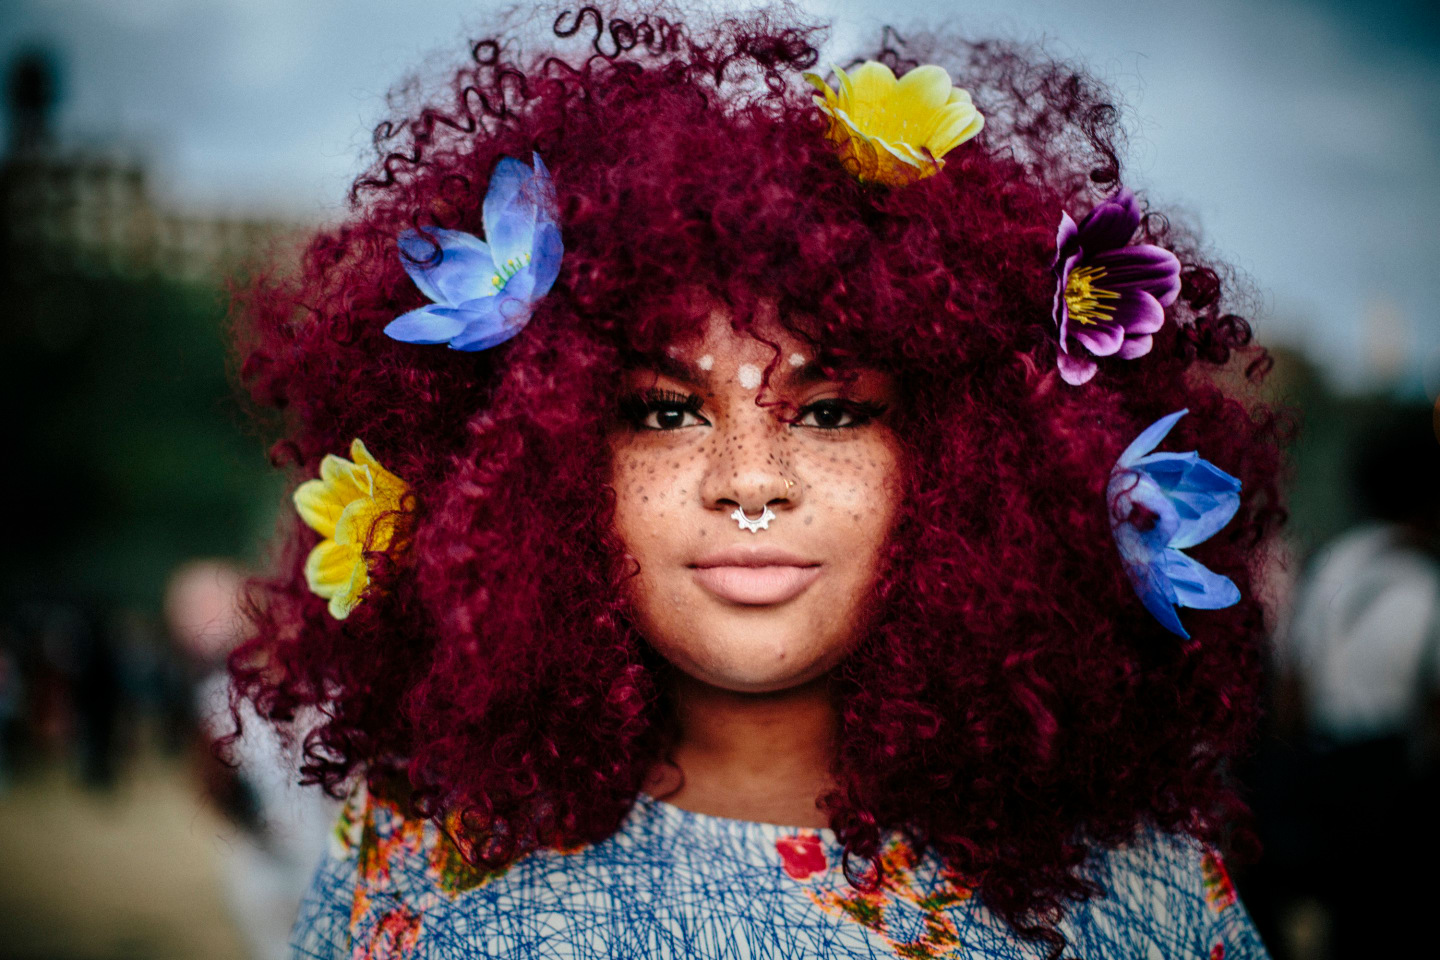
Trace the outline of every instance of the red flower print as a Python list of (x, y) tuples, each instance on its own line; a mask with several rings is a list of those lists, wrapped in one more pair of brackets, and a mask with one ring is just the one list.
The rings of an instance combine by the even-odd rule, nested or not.
[(420, 935), (421, 917), (403, 908), (398, 908), (384, 915), (375, 928), (368, 944), (357, 944), (352, 954), (353, 960), (397, 960), (411, 955), (417, 944)]
[(776, 840), (775, 846), (782, 859), (784, 869), (789, 876), (797, 880), (803, 880), (817, 873), (825, 871), (827, 867), (827, 860), (821, 847), (819, 837), (813, 834), (801, 834)]
[(1224, 945), (1220, 943), (1216, 943), (1212, 948), (1209, 955), (1209, 960), (1224, 960), (1225, 950)]
[(1206, 900), (1213, 911), (1219, 913), (1235, 903), (1237, 899), (1236, 891), (1220, 856), (1215, 851), (1207, 849), (1202, 858), (1201, 866)]

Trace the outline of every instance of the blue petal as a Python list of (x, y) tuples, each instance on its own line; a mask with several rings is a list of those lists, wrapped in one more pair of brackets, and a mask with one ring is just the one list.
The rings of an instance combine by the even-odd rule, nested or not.
[(532, 151), (532, 165), (534, 172), (550, 193), (549, 199), (553, 200), (553, 182), (551, 179), (550, 174), (538, 151)]
[(1116, 468), (1127, 468), (1133, 466), (1139, 459), (1152, 451), (1170, 431), (1178, 420), (1188, 413), (1188, 408), (1167, 415), (1154, 422), (1137, 436), (1116, 461)]
[(1188, 469), (1200, 459), (1195, 451), (1188, 452), (1172, 452), (1152, 453), (1136, 460), (1130, 466), (1135, 469), (1142, 469), (1168, 490), (1178, 484)]
[(535, 258), (507, 281), (499, 293), (506, 298), (519, 301), (529, 306), (549, 292), (557, 275), (563, 253), (558, 228), (549, 224), (542, 224), (537, 227), (537, 249)]
[(1167, 490), (1189, 491), (1207, 493), (1235, 493), (1242, 488), (1239, 480), (1198, 455), (1195, 451), (1181, 453), (1154, 453), (1140, 459), (1130, 466), (1149, 474)]
[[(1179, 522), (1175, 509), (1154, 481), (1137, 472), (1115, 470), (1106, 489), (1111, 506), (1112, 533), (1126, 573), (1143, 604), (1168, 630), (1188, 638), (1173, 608), (1175, 597), (1174, 589), (1157, 568), (1158, 561), (1169, 552), (1168, 543)], [(1145, 506), (1160, 515), (1151, 531), (1142, 531), (1127, 519), (1136, 504)]]
[(530, 186), (533, 191), (533, 199), (537, 206), (537, 223), (546, 223), (554, 225), (558, 216), (558, 202), (555, 186), (548, 170), (537, 151), (531, 154), (535, 177)]
[(517, 301), (528, 308), (537, 297), (534, 295), (537, 279), (533, 261), (512, 276), (498, 294), (506, 300)]
[(1239, 509), (1240, 500), (1238, 493), (1217, 496), (1210, 496), (1207, 501), (1197, 502), (1201, 495), (1196, 495), (1196, 502), (1186, 498), (1176, 497), (1177, 511), (1180, 515), (1180, 523), (1169, 545), (1180, 550), (1204, 542), (1225, 526)]
[(534, 246), (530, 268), (534, 274), (534, 287), (530, 295), (531, 299), (537, 299), (548, 293), (558, 275), (564, 251), (562, 239), (558, 227), (551, 222), (542, 222), (537, 228), (534, 240)]
[(1175, 595), (1173, 586), (1160, 570), (1153, 566), (1131, 572), (1132, 584), (1146, 609), (1167, 629), (1188, 640), (1190, 636), (1181, 623), (1175, 608)]
[(518, 159), (507, 157), (500, 159), (492, 173), (483, 204), (482, 217), (486, 237), (490, 244), (497, 265), (503, 265), (510, 261), (523, 264), (523, 255), (531, 252), (533, 234), (538, 214), (538, 201), (543, 192), (536, 173)]
[(465, 311), (449, 307), (428, 305), (402, 315), (389, 323), (384, 329), (384, 333), (393, 339), (408, 343), (425, 344), (445, 343), (465, 329)]
[(1186, 548), (1202, 542), (1224, 527), (1239, 509), (1241, 481), (1191, 452), (1184, 454), (1153, 454), (1138, 461), (1134, 467), (1155, 480), (1172, 502), (1181, 521), (1169, 546), (1177, 548)]
[(529, 305), (508, 297), (495, 296), (473, 301), (464, 305), (467, 316), (467, 323), (464, 331), (450, 340), (451, 348), (463, 351), (480, 351), (510, 339), (522, 330), (529, 318)]
[[(1119, 544), (1122, 534), (1140, 544), (1148, 551), (1158, 552), (1168, 548), (1180, 525), (1180, 516), (1173, 502), (1156, 483), (1141, 471), (1115, 471), (1111, 476), (1107, 489), (1112, 531)], [(1155, 522), (1148, 530), (1141, 530), (1132, 519), (1133, 511), (1138, 505), (1156, 514)], [(1122, 556), (1126, 547), (1122, 544)]]
[(468, 233), (440, 228), (431, 228), (427, 232), (440, 246), (440, 256), (436, 257), (435, 244), (424, 235), (412, 230), (405, 231), (399, 238), (402, 266), (421, 291), (432, 301), (447, 306), (456, 306), (479, 295), (495, 272), (491, 251), (485, 242)]
[(1218, 609), (1232, 606), (1240, 600), (1240, 591), (1228, 577), (1215, 573), (1190, 557), (1173, 549), (1165, 552), (1156, 562), (1152, 569), (1168, 580), (1174, 592), (1177, 605), (1199, 609)]

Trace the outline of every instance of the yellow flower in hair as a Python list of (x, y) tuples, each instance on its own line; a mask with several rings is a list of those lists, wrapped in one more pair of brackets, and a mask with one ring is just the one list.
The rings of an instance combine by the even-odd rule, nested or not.
[(329, 600), (329, 612), (337, 619), (345, 619), (362, 598), (370, 580), (365, 553), (386, 551), (394, 539), (403, 511), (407, 485), (377, 462), (359, 439), (353, 441), (349, 452), (354, 462), (331, 454), (321, 460), (320, 479), (305, 481), (295, 491), (293, 501), (302, 520), (325, 538), (311, 550), (305, 565), (305, 575), (311, 592)]
[(838, 146), (842, 161), (853, 168), (861, 180), (901, 186), (934, 174), (944, 165), (944, 155), (979, 132), (985, 120), (972, 103), (968, 91), (952, 86), (948, 73), (940, 66), (926, 65), (914, 68), (898, 80), (886, 65), (868, 60), (848, 74), (843, 68), (831, 65), (841, 87), (837, 94), (820, 75), (809, 71), (802, 76), (822, 93), (812, 99), (829, 118), (827, 137)]

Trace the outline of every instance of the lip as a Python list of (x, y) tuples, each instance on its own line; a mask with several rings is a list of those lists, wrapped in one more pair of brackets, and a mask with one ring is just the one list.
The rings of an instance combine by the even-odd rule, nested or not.
[(780, 549), (771, 547), (732, 547), (705, 555), (690, 565), (699, 584), (718, 598), (740, 605), (771, 605), (783, 603), (799, 595), (820, 576), (821, 565)]

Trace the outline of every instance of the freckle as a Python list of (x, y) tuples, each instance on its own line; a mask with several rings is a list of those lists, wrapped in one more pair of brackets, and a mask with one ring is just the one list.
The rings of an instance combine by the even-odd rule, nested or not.
[(648, 504), (648, 496), (642, 496), (642, 502), (647, 502)]
[(710, 371), (713, 367), (714, 363), (714, 359), (712, 355), (706, 354), (697, 359), (697, 365), (703, 370)]
[(805, 359), (803, 355), (797, 352), (791, 354), (788, 361), (792, 367), (800, 367), (805, 363)]
[(707, 531), (702, 527), (699, 531), (699, 536), (703, 538), (707, 535)]
[(804, 518), (804, 525), (810, 525), (813, 520), (813, 515), (806, 515)]
[(742, 364), (738, 369), (737, 374), (738, 380), (741, 386), (746, 389), (756, 389), (762, 381), (762, 373), (759, 367), (753, 364)]

